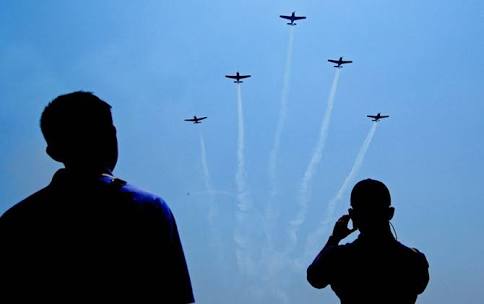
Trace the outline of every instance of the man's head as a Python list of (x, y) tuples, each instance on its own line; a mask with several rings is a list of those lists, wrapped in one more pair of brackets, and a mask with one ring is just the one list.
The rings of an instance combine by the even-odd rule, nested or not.
[(394, 213), (394, 209), (391, 205), (391, 197), (388, 188), (380, 181), (370, 179), (366, 179), (357, 183), (354, 187), (351, 193), (351, 207), (348, 211), (351, 218), (354, 224), (361, 232), (376, 233), (386, 228)]
[(113, 124), (111, 113), (111, 106), (90, 92), (79, 91), (57, 97), (45, 107), (40, 120), (41, 129), (47, 144), (47, 153), (55, 160), (64, 163), (67, 168), (72, 168), (86, 171), (113, 170), (116, 164), (118, 155), (117, 145), (116, 130)]

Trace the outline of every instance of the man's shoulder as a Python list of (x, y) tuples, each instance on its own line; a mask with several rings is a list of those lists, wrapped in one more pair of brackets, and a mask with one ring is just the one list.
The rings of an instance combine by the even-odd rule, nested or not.
[(417, 249), (418, 248), (409, 247), (397, 241), (397, 247), (398, 245), (400, 255), (407, 257), (407, 258), (416, 263), (428, 267), (428, 263), (425, 254)]
[[(114, 184), (118, 183), (123, 184), (119, 186), (119, 191), (122, 193), (129, 194), (133, 201), (137, 203), (143, 204), (147, 204), (162, 205), (167, 206), (165, 200), (158, 195), (152, 192), (143, 189), (137, 186), (123, 180), (117, 179), (115, 179)], [(116, 181), (118, 180), (121, 182)]]
[(49, 189), (46, 187), (32, 194), (14, 205), (8, 209), (1, 215), (0, 219), (4, 221), (8, 220), (15, 217), (20, 214), (29, 213), (35, 213), (35, 209), (37, 209), (42, 202), (45, 202), (48, 196)]
[(168, 205), (164, 199), (158, 195), (152, 192), (145, 190), (134, 185), (121, 179), (115, 178), (112, 182), (119, 192), (128, 196), (133, 203), (141, 207), (151, 209), (151, 210), (155, 209), (160, 211), (166, 215), (172, 216), (171, 211)]
[[(407, 259), (415, 261), (421, 263), (427, 264), (426, 258), (424, 254), (416, 248), (409, 247), (398, 241), (394, 239), (394, 241), (386, 243), (385, 248), (390, 248), (394, 248), (394, 252), (401, 257), (406, 257)], [(358, 252), (365, 249), (368, 246), (365, 246), (363, 241), (358, 238), (353, 241), (348, 243), (337, 246), (337, 250), (342, 253), (349, 253)], [(391, 245), (390, 247), (387, 245)]]

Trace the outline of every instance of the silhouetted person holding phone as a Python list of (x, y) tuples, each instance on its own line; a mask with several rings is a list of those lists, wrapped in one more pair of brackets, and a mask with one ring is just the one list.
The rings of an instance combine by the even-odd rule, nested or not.
[[(307, 270), (307, 279), (314, 288), (324, 288), (329, 284), (343, 304), (360, 303), (415, 303), (417, 296), (423, 292), (429, 280), (428, 264), (424, 255), (416, 249), (409, 248), (398, 242), (392, 234), (390, 228), (390, 221), (394, 214), (389, 191), (382, 182), (370, 179), (359, 181), (354, 187), (351, 194), (351, 207), (348, 211), (349, 215), (343, 215), (336, 223), (332, 234), (324, 247)], [(358, 237), (354, 242), (339, 246), (340, 241), (356, 230), (361, 231)], [(353, 223), (353, 229), (347, 228), (350, 218)]]
[(17, 303), (23, 303), (22, 299), (34, 299), (36, 303), (72, 302), (99, 303), (192, 303), (194, 300), (188, 271), (174, 216), (165, 202), (158, 196), (142, 191), (112, 175), (118, 156), (116, 130), (113, 124), (110, 105), (89, 92), (76, 92), (56, 97), (44, 110), (41, 117), (41, 129), (47, 143), (47, 154), (55, 160), (64, 164), (65, 168), (56, 172), (50, 184), (6, 211), (0, 219), (0, 286), (3, 302), (8, 293)]

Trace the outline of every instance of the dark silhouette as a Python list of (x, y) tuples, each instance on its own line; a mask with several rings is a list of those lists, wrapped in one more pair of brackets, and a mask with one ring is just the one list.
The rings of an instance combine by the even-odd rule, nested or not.
[(307, 18), (304, 16), (296, 16), (294, 11), (293, 13), (292, 11), (291, 15), (281, 15), (279, 16), (280, 18), (290, 20), (290, 22), (286, 25), (294, 26), (296, 25), (295, 21), (298, 20), (302, 20)]
[(367, 115), (368, 118), (371, 118), (372, 121), (377, 122), (382, 119), (390, 117), (389, 115), (381, 115), (381, 113), (380, 112), (375, 115)]
[(200, 124), (202, 121), (203, 120), (208, 118), (204, 116), (205, 117), (198, 117), (195, 115), (194, 114), (193, 118), (184, 119), (184, 121), (191, 122), (193, 122), (193, 124)]
[[(381, 182), (367, 178), (357, 183), (351, 192), (351, 207), (348, 215), (343, 215), (336, 223), (332, 234), (324, 247), (307, 270), (307, 279), (314, 288), (324, 288), (329, 284), (340, 299), (342, 303), (415, 303), (417, 296), (424, 291), (429, 280), (428, 264), (424, 255), (416, 249), (408, 248), (396, 240), (393, 236), (390, 229), (390, 221), (394, 213), (394, 208), (390, 206), (391, 198), (387, 187)], [(354, 242), (343, 245), (337, 244), (357, 229), (361, 232)], [(348, 223), (351, 218), (354, 228), (348, 229)]]
[(112, 121), (110, 106), (90, 92), (76, 92), (57, 97), (43, 110), (40, 127), (47, 142), (47, 153), (55, 160), (63, 163), (66, 167), (57, 171), (48, 186), (20, 202), (4, 213), (0, 219), (0, 293), (4, 301), (7, 294), (14, 297), (15, 302), (22, 303), (25, 298), (34, 298), (36, 303), (51, 303), (61, 300), (64, 304), (82, 300), (86, 303), (123, 303), (127, 301), (137, 303), (190, 303), (194, 302), (189, 275), (174, 216), (165, 202), (157, 196), (140, 190), (111, 175), (118, 158), (116, 131)]
[(235, 79), (234, 83), (235, 83), (239, 84), (244, 82), (239, 79), (251, 78), (251, 75), (240, 75), (240, 73), (238, 72), (236, 72), (236, 75), (225, 75), (225, 77), (231, 79)]
[(343, 68), (344, 63), (345, 64), (349, 64), (353, 62), (351, 61), (347, 61), (343, 60), (343, 57), (341, 57), (337, 60), (332, 59), (328, 59), (328, 62), (334, 63), (338, 65), (333, 66), (336, 68)]

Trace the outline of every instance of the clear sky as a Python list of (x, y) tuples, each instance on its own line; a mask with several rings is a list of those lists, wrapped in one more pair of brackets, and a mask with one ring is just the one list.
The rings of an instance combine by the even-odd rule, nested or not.
[[(484, 205), (484, 118), (484, 90), (482, 74), (484, 70), (484, 2), (477, 0), (270, 1), (266, 0), (156, 1), (0, 1), (0, 213), (46, 184), (59, 165), (48, 158), (38, 124), (42, 108), (57, 95), (77, 90), (91, 91), (111, 104), (119, 136), (120, 158), (114, 174), (165, 198), (176, 215), (198, 303), (315, 303), (338, 302), (330, 289), (315, 290), (305, 281), (305, 269), (319, 249), (305, 245), (310, 241), (321, 247), (330, 233), (330, 225), (319, 224), (329, 216), (327, 206), (341, 189), (373, 124), (364, 115), (381, 112), (392, 116), (379, 124), (360, 164), (330, 216), (332, 222), (347, 209), (351, 186), (359, 179), (370, 177), (384, 181), (390, 187), (396, 212), (393, 222), (401, 242), (424, 251), (430, 263), (431, 281), (419, 303), (483, 303), (484, 245), (482, 241)], [(342, 56), (355, 62), (340, 70), (331, 113), (326, 112), (336, 70), (325, 60)], [(223, 76), (238, 70), (253, 76), (242, 84), (240, 101), (234, 84)], [(295, 12), (308, 16), (291, 28), (277, 15)], [(278, 126), (281, 120), (275, 170), (269, 166)], [(190, 125), (182, 120), (193, 115), (209, 116), (202, 125)], [(319, 161), (317, 155), (320, 130), (326, 128)], [(281, 118), (281, 103), (286, 105), (285, 119)], [(315, 157), (312, 174), (308, 177), (308, 168)], [(292, 34), (292, 55), (287, 58)], [(313, 237), (319, 227), (324, 233)], [(238, 113), (238, 100), (244, 108)]]

